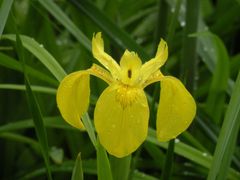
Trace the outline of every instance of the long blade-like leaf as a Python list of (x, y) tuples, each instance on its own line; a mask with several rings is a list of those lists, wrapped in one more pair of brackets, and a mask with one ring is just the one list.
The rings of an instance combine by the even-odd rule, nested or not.
[(228, 171), (229, 170), (231, 161), (235, 146), (240, 124), (240, 93), (239, 95), (240, 89), (240, 70), (236, 81), (233, 93), (231, 97), (230, 101), (224, 120), (220, 133), (214, 155), (213, 160), (208, 177), (208, 180), (215, 179), (221, 180), (225, 179)]
[[(65, 71), (64, 70), (55, 59), (42, 45), (38, 43), (33, 39), (27, 36), (23, 35), (21, 35), (21, 39), (23, 46), (27, 49), (38, 58), (55, 77), (58, 81), (61, 81), (66, 75)], [(16, 36), (14, 35), (3, 35), (2, 38), (11, 40), (12, 41), (16, 41)]]
[(25, 78), (26, 92), (29, 108), (31, 112), (33, 119), (34, 124), (37, 136), (39, 141), (43, 156), (47, 171), (47, 175), (49, 180), (52, 180), (51, 172), (50, 167), (49, 155), (48, 151), (49, 151), (48, 147), (47, 136), (43, 121), (41, 111), (35, 96), (32, 91), (29, 81), (28, 76), (25, 69), (25, 62), (23, 49), (22, 44), (22, 42), (20, 37), (17, 33), (16, 40), (16, 44), (18, 55), (23, 67), (24, 76)]
[(1, 24), (0, 29), (0, 38), (1, 36), (3, 31), (8, 17), (9, 13), (10, 12), (13, 1), (14, 0), (3, 0), (1, 4), (0, 11), (0, 20)]

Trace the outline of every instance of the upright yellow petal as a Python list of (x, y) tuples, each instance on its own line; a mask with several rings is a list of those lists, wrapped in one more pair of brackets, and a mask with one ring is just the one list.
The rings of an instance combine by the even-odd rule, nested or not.
[(100, 142), (106, 149), (109, 153), (117, 157), (123, 157), (128, 155), (135, 151), (142, 143), (146, 139), (148, 128), (149, 111), (146, 97), (143, 90), (130, 88), (126, 86), (112, 85), (105, 89), (97, 102), (94, 114), (94, 119), (96, 130), (99, 136)]
[(196, 111), (196, 105), (194, 99), (181, 82), (177, 79), (173, 77), (169, 76), (165, 76), (161, 82), (161, 90), (160, 99), (157, 116), (157, 138), (161, 141), (167, 141), (174, 138), (187, 129), (191, 123), (195, 115)]
[(104, 67), (110, 71), (113, 76), (113, 77), (117, 78), (119, 76), (120, 70), (120, 66), (118, 64), (111, 56), (104, 52), (104, 44), (103, 40), (101, 36), (101, 34), (100, 32), (93, 36), (92, 41), (92, 51), (93, 55)]
[(71, 125), (77, 128), (84, 128), (83, 124), (81, 121), (81, 116), (87, 111), (89, 103), (90, 92), (89, 81), (89, 74), (85, 71), (79, 71), (74, 73), (73, 73), (65, 77), (61, 83), (57, 91), (57, 104), (61, 114), (65, 121), (66, 121)]
[(141, 69), (142, 79), (144, 81), (148, 79), (151, 74), (155, 73), (166, 61), (168, 57), (168, 47), (166, 42), (162, 39), (161, 39), (160, 43), (159, 43), (157, 52), (155, 57), (151, 59), (144, 64), (143, 65)]
[(119, 80), (125, 84), (131, 85), (135, 85), (135, 84), (139, 83), (139, 74), (142, 63), (140, 59), (136, 53), (134, 52), (130, 52), (127, 50), (126, 50), (123, 55), (120, 61), (121, 73), (121, 79)]

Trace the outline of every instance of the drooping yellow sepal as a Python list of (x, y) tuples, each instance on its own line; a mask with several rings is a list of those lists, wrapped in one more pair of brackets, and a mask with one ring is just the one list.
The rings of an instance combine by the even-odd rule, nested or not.
[(157, 115), (157, 138), (161, 141), (167, 141), (174, 138), (187, 129), (191, 123), (195, 115), (196, 111), (196, 105), (194, 99), (181, 82), (177, 79), (173, 77), (169, 76), (165, 76), (161, 81), (161, 89), (160, 100)]
[(148, 127), (149, 111), (146, 97), (143, 90), (120, 86), (118, 85), (112, 85), (107, 88), (103, 92), (98, 100), (95, 108), (94, 117), (94, 121), (97, 132), (101, 143), (109, 153), (115, 156), (120, 158), (128, 155), (136, 150), (146, 138), (147, 134)]
[(71, 125), (77, 128), (82, 129), (84, 128), (83, 124), (81, 120), (81, 116), (87, 111), (89, 103), (90, 92), (89, 81), (89, 74), (85, 71), (80, 71), (70, 74), (64, 78), (59, 87), (57, 91), (57, 104), (61, 114), (65, 121), (69, 123)]

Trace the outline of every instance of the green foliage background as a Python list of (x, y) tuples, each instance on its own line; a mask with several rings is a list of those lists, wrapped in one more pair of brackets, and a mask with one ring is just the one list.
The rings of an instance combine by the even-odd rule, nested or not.
[[(210, 180), (221, 179), (239, 180), (240, 176), (239, 129), (240, 121), (240, 47), (238, 43), (240, 31), (240, 0), (234, 0), (88, 0), (0, 0), (0, 155), (0, 179), (64, 179), (115, 179), (119, 180), (130, 179), (142, 180), (169, 179), (206, 179)], [(94, 63), (98, 63), (91, 55), (91, 39), (94, 33), (99, 31), (103, 33), (106, 51), (118, 61), (126, 48), (137, 52), (144, 62), (154, 56), (159, 39), (163, 38), (167, 41), (169, 48), (169, 58), (162, 71), (166, 74), (170, 74), (181, 79), (197, 101), (198, 111), (196, 117), (190, 128), (171, 143), (159, 143), (155, 136), (155, 117), (159, 94), (159, 84), (152, 85), (146, 89), (151, 113), (148, 138), (139, 149), (130, 156), (120, 159), (107, 155), (103, 147), (99, 144), (92, 125), (93, 110), (97, 99), (107, 84), (92, 77), (91, 84), (91, 103), (88, 113), (83, 118), (87, 131), (81, 132), (69, 126), (61, 117), (56, 105), (56, 88), (65, 75), (77, 70), (89, 68)], [(16, 34), (21, 34), (20, 38), (16, 38)]]

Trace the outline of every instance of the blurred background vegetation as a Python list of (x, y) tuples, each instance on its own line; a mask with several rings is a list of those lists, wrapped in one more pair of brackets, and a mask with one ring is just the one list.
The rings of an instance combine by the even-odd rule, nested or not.
[[(240, 67), (240, 6), (240, 0), (90, 0), (0, 0), (0, 153), (0, 179), (6, 180), (15, 179), (52, 179), (78, 179), (82, 177), (81, 164), (85, 179), (109, 179), (107, 172), (109, 161), (113, 179), (133, 179), (146, 180), (164, 179), (163, 174), (168, 171), (166, 178), (175, 179), (231, 179), (240, 179), (240, 150), (239, 146), (240, 104), (240, 75), (237, 79)], [(87, 69), (94, 63), (98, 63), (91, 55), (91, 41), (93, 34), (100, 31), (103, 33), (106, 50), (114, 59), (119, 60), (125, 49), (137, 52), (143, 61), (149, 60), (155, 53), (160, 38), (165, 39), (169, 46), (169, 58), (162, 70), (165, 74), (169, 74), (181, 79), (195, 98), (198, 108), (197, 116), (189, 129), (172, 142), (176, 146), (170, 148), (167, 155), (168, 143), (159, 143), (155, 137), (155, 119), (156, 109), (159, 98), (159, 84), (153, 85), (146, 88), (151, 114), (150, 121), (149, 136), (142, 146), (131, 156), (121, 159), (110, 156), (106, 157), (102, 148), (97, 155), (95, 148), (86, 132), (81, 132), (67, 125), (60, 116), (56, 104), (55, 95), (59, 82), (66, 74), (82, 69)], [(91, 119), (97, 98), (106, 86), (104, 82), (91, 78), (91, 104), (88, 111)], [(31, 88), (27, 90), (28, 102), (26, 97), (24, 76), (23, 71), (29, 80)], [(15, 43), (17, 33), (26, 36), (21, 36), (23, 47)], [(25, 58), (25, 72), (19, 60), (22, 52)], [(80, 151), (82, 157), (75, 160)], [(35, 92), (32, 97), (31, 89)], [(174, 148), (174, 154), (170, 153)], [(39, 108), (34, 107), (38, 104)]]

